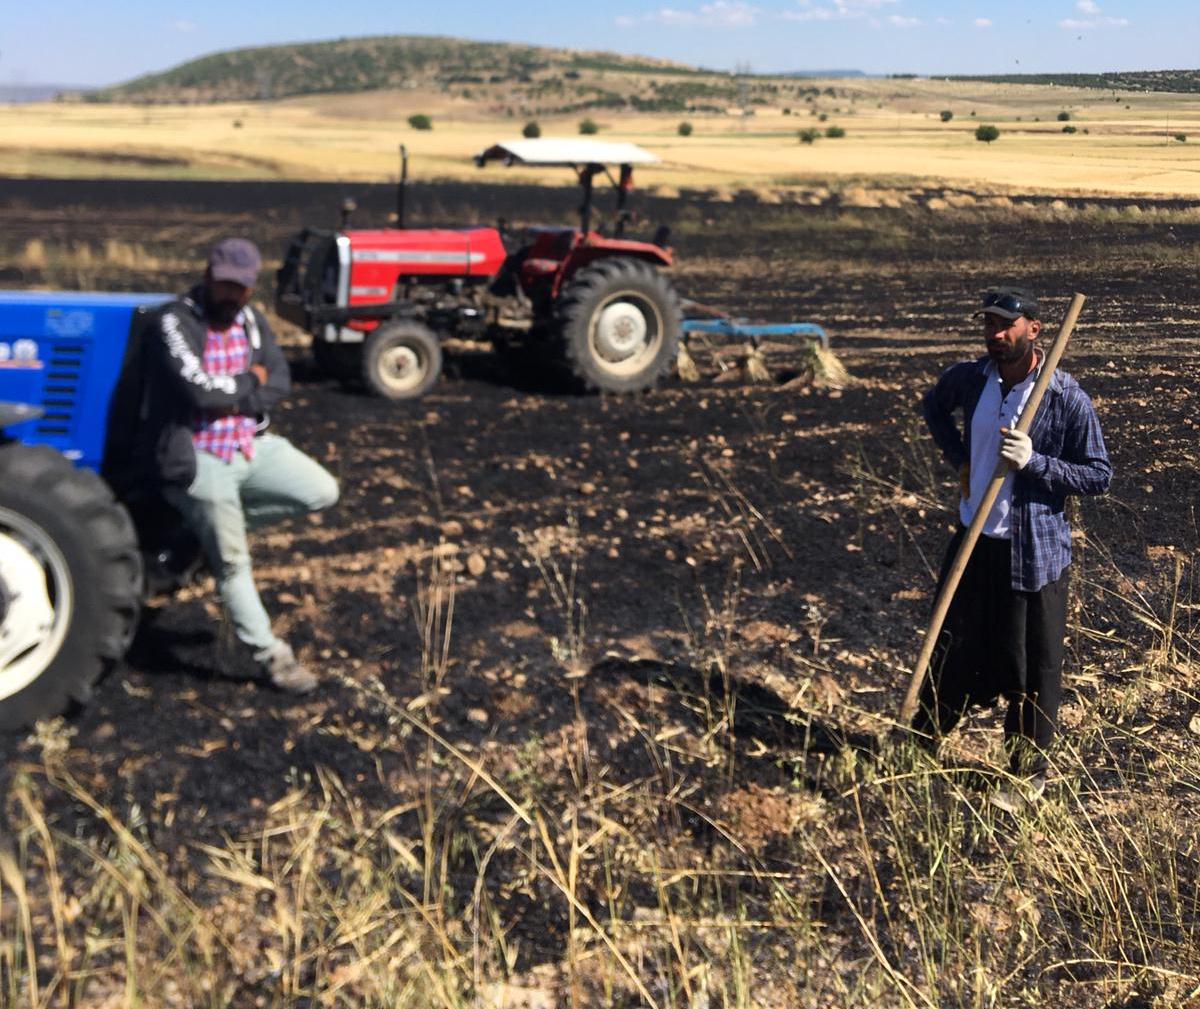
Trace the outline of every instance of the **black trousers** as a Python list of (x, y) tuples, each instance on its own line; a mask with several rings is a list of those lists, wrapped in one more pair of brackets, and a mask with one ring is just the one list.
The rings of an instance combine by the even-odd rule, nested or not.
[[(1055, 735), (1062, 691), (1062, 668), (1068, 596), (1068, 573), (1036, 592), (1015, 591), (1011, 586), (1011, 542), (981, 536), (952, 602), (923, 686), (913, 726), (932, 749), (960, 720), (971, 705), (990, 705), (1002, 698), (1008, 702), (1004, 736), (1014, 773), (1037, 774), (1046, 770), (1048, 749)], [(940, 589), (966, 530), (961, 527), (949, 544), (939, 579)]]

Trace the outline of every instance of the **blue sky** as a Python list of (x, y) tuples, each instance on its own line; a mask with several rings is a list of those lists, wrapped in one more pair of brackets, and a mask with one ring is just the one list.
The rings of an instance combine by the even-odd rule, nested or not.
[(610, 0), (606, 2), (482, 0), (382, 3), (374, 0), (206, 0), (202, 3), (167, 0), (48, 0), (38, 3), (4, 0), (0, 13), (0, 83), (107, 84), (222, 49), (282, 42), (377, 34), (435, 34), (615, 51), (664, 57), (721, 69), (747, 63), (756, 72), (829, 68), (929, 74), (1196, 68), (1200, 64), (1200, 5), (1193, 0), (977, 0), (964, 4), (935, 0)]

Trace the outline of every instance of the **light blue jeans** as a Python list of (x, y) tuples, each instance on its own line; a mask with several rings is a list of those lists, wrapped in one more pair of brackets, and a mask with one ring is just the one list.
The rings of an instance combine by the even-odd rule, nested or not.
[(205, 451), (197, 451), (197, 475), (188, 489), (167, 488), (163, 494), (182, 514), (199, 537), (217, 581), (218, 590), (238, 638), (253, 650), (256, 658), (262, 659), (279, 644), (254, 582), (247, 533), (269, 523), (333, 506), (339, 497), (337, 482), (323, 467), (290, 444), (285, 438), (268, 433), (256, 437), (254, 459), (248, 460), (238, 451), (228, 463)]

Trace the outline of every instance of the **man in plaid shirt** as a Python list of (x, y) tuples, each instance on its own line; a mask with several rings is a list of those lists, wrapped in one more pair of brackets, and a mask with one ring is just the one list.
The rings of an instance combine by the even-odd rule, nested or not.
[[(1061, 693), (1071, 536), (1064, 512), (1067, 495), (1097, 495), (1107, 491), (1112, 471), (1093, 404), (1071, 376), (1059, 370), (1053, 377), (1028, 436), (1014, 429), (1045, 358), (1037, 343), (1041, 328), (1038, 301), (1021, 289), (1003, 288), (987, 293), (980, 311), (987, 355), (948, 368), (924, 398), (924, 415), (935, 442), (961, 476), (960, 527), (949, 546), (940, 576), (943, 580), (1001, 458), (1007, 461), (1010, 471), (957, 590), (923, 688), (913, 728), (932, 750), (972, 704), (991, 704), (1003, 697), (1008, 705), (1004, 728), (1011, 769), (1024, 783), (1021, 789), (994, 793), (992, 803), (1011, 811), (1043, 794), (1048, 766), (1047, 752), (1056, 732)], [(964, 420), (961, 431), (953, 415), (960, 409)]]
[(323, 467), (267, 428), (269, 410), (291, 391), (288, 366), (265, 317), (249, 304), (262, 262), (257, 249), (248, 240), (232, 238), (220, 242), (211, 250), (203, 283), (161, 311), (156, 342), (152, 345), (159, 374), (149, 385), (145, 410), (146, 426), (153, 436), (156, 466), (164, 496), (179, 509), (201, 540), (236, 635), (251, 651), (265, 678), (279, 689), (302, 694), (317, 687), (317, 678), (275, 634), (254, 582), (247, 531), (272, 521), (333, 506), (339, 496), (336, 481)]

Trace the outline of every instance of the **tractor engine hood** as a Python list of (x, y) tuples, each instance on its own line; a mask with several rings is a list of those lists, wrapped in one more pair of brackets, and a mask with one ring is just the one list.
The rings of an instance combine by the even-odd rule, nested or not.
[(408, 277), (419, 278), (443, 277), (447, 279), (486, 279), (494, 275), (503, 263), (506, 253), (498, 232), (493, 227), (462, 230), (436, 229), (407, 229), (351, 230), (343, 233), (348, 242), (351, 271), (349, 295), (351, 304), (367, 301), (385, 301), (392, 297), (398, 278)]

